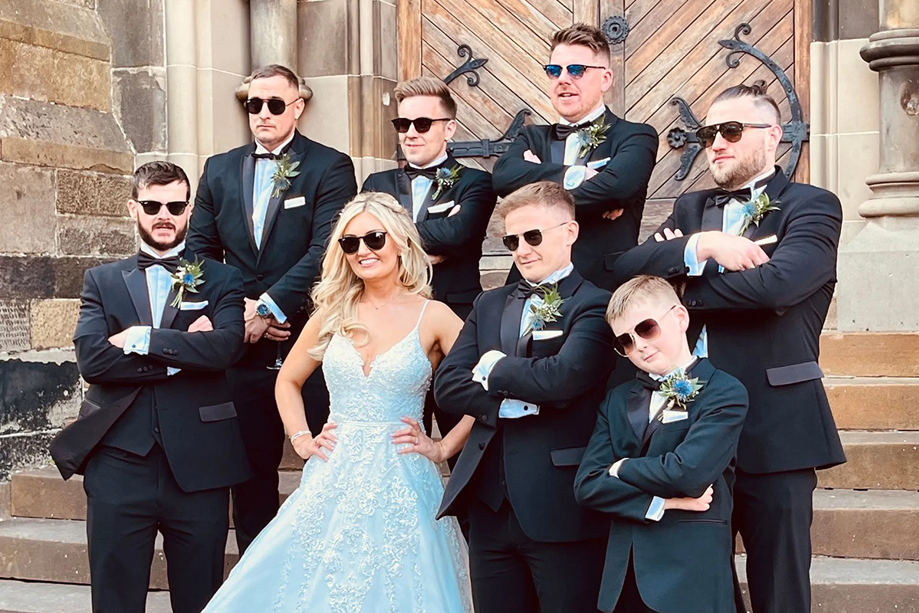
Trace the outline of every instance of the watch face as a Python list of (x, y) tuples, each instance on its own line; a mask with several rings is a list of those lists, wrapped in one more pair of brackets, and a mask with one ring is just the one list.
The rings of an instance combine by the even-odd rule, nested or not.
[(270, 310), (267, 305), (263, 304), (258, 305), (258, 306), (256, 311), (259, 316), (266, 317), (270, 314)]

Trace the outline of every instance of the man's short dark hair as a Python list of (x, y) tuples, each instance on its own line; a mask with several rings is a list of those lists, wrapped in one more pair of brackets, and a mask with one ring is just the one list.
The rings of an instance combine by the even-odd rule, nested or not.
[(279, 64), (271, 64), (254, 70), (250, 76), (250, 82), (257, 79), (271, 78), (279, 75), (289, 82), (290, 85), (299, 91), (300, 87), (300, 80), (294, 71), (287, 67)]
[(137, 200), (139, 191), (153, 185), (168, 185), (178, 181), (186, 184), (186, 200), (190, 199), (190, 181), (182, 168), (174, 163), (163, 161), (154, 161), (143, 164), (134, 173), (132, 181), (132, 199)]
[(599, 28), (585, 23), (576, 23), (576, 24), (558, 31), (553, 34), (550, 43), (550, 54), (558, 45), (581, 46), (588, 47), (596, 54), (601, 55), (608, 63), (610, 54), (610, 49), (608, 39)]
[(574, 200), (570, 193), (557, 183), (549, 181), (542, 181), (530, 184), (516, 190), (501, 201), (497, 208), (497, 212), (500, 218), (505, 218), (511, 211), (527, 206), (537, 206), (560, 211), (571, 220), (575, 220), (575, 205)]
[(752, 98), (757, 107), (773, 114), (775, 125), (781, 125), (781, 113), (778, 105), (774, 99), (767, 93), (765, 86), (756, 83), (752, 85), (746, 85), (742, 84), (731, 87), (723, 91), (713, 100), (712, 104), (722, 101), (727, 100), (745, 97)]

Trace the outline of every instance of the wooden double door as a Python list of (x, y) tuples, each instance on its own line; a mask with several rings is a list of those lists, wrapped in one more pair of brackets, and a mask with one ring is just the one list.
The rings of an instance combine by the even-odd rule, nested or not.
[[(488, 60), (478, 71), (477, 85), (470, 85), (464, 75), (449, 83), (459, 106), (456, 141), (494, 140), (504, 133), (520, 109), (531, 109), (530, 122), (551, 123), (557, 120), (546, 91), (547, 79), (542, 67), (549, 59), (549, 39), (554, 31), (579, 22), (611, 26), (610, 34), (628, 34), (610, 47), (615, 82), (606, 99), (613, 111), (631, 121), (650, 123), (660, 136), (657, 165), (651, 179), (644, 229), (652, 228), (669, 213), (673, 200), (683, 192), (711, 186), (702, 154), (683, 180), (677, 180), (683, 150), (671, 148), (667, 136), (672, 128), (681, 126), (678, 107), (670, 102), (675, 95), (685, 99), (700, 121), (715, 94), (732, 85), (764, 81), (782, 109), (784, 121), (790, 118), (789, 104), (783, 87), (764, 64), (750, 55), (738, 55), (739, 65), (731, 69), (725, 60), (729, 52), (717, 41), (734, 38), (738, 25), (749, 24), (751, 33), (741, 38), (773, 59), (794, 84), (806, 118), (808, 105), (809, 53), (811, 13), (810, 0), (397, 0), (400, 54), (400, 78), (407, 79), (425, 74), (443, 79), (467, 59), (456, 55), (459, 45), (469, 45), (475, 57)], [(807, 180), (806, 154), (797, 165), (797, 180)], [(490, 169), (496, 158), (474, 158), (466, 162)], [(783, 143), (781, 164), (785, 161), (790, 146)]]

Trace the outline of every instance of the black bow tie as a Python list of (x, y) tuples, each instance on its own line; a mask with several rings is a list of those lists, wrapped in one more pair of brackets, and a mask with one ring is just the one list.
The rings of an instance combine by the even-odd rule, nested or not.
[(269, 160), (278, 160), (283, 156), (270, 152), (264, 153), (253, 153), (252, 158), (256, 160), (264, 159)]
[(518, 281), (516, 292), (516, 296), (519, 298), (526, 299), (534, 295), (543, 296), (545, 292), (549, 289), (547, 285), (533, 285), (525, 279), (522, 279)]
[(555, 140), (566, 140), (569, 135), (585, 128), (594, 122), (584, 122), (576, 125), (559, 124), (557, 123), (552, 125), (552, 130)]
[(171, 273), (175, 273), (180, 263), (180, 258), (178, 255), (160, 259), (149, 254), (144, 251), (140, 251), (138, 254), (138, 268), (141, 270), (145, 270), (151, 266), (156, 265), (160, 265), (161, 266)]
[(443, 166), (441, 165), (425, 168), (416, 168), (407, 164), (404, 168), (404, 170), (410, 181), (411, 181), (418, 177), (424, 177), (430, 180), (435, 180), (437, 172)]
[(729, 191), (727, 190), (720, 190), (712, 196), (712, 200), (717, 207), (721, 208), (733, 201), (736, 200), (742, 203), (746, 203), (752, 199), (752, 189), (748, 187), (738, 190)]
[(642, 387), (652, 392), (659, 391), (661, 386), (662, 381), (654, 380), (648, 373), (639, 370), (636, 377)]

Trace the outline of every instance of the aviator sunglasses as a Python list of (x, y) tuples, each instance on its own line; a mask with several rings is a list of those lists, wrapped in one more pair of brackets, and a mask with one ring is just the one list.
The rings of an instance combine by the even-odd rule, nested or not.
[(372, 231), (361, 237), (355, 236), (344, 236), (338, 239), (340, 245), (343, 252), (348, 255), (352, 255), (358, 251), (360, 244), (362, 240), (369, 250), (376, 251), (382, 249), (386, 241), (386, 232), (382, 231)]
[(521, 235), (529, 246), (538, 246), (542, 243), (544, 231), (545, 232), (565, 225), (570, 222), (564, 222), (545, 230), (533, 229), (520, 234), (516, 234), (506, 235), (502, 237), (502, 242), (509, 251), (514, 252), (519, 248)]
[[(657, 320), (650, 318), (638, 323), (633, 329), (634, 333), (638, 335), (642, 339), (650, 341), (655, 339), (660, 335), (661, 329)], [(628, 332), (615, 337), (614, 349), (620, 356), (625, 357), (632, 353), (635, 347), (634, 339), (631, 332)], [(669, 314), (678, 305), (673, 305), (666, 313), (659, 318), (661, 320)]]
[(548, 64), (543, 67), (547, 75), (551, 79), (557, 79), (561, 76), (563, 69), (567, 71), (570, 76), (574, 79), (579, 79), (584, 75), (587, 69), (606, 69), (606, 67), (580, 64), (570, 64), (565, 67), (557, 64)]
[(451, 121), (451, 118), (433, 118), (421, 117), (413, 119), (409, 119), (401, 117), (398, 117), (391, 120), (394, 127), (398, 133), (403, 134), (407, 133), (410, 127), (414, 124), (416, 132), (421, 133), (425, 133), (429, 131), (435, 121)]
[(269, 112), (273, 115), (282, 115), (287, 107), (297, 101), (295, 100), (288, 103), (281, 99), (275, 98), (266, 99), (256, 98), (249, 98), (244, 102), (244, 106), (249, 114), (256, 115), (260, 113), (264, 104), (267, 104)]
[(164, 203), (150, 200), (136, 201), (142, 208), (145, 214), (151, 216), (157, 215), (163, 206), (167, 207), (170, 215), (177, 216), (181, 215), (190, 202), (186, 201), (176, 201)]
[(695, 132), (699, 142), (703, 148), (711, 148), (718, 133), (729, 143), (735, 143), (741, 140), (745, 128), (756, 128), (763, 129), (773, 127), (769, 124), (749, 123), (744, 123), (736, 121), (723, 122), (725, 123), (703, 126)]

